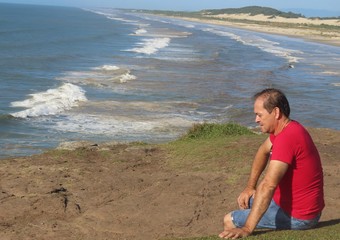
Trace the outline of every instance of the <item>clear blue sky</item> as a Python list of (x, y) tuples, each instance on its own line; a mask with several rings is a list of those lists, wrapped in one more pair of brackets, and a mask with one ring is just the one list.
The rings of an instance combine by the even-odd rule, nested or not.
[(275, 8), (280, 10), (293, 9), (300, 9), (325, 10), (335, 12), (340, 14), (340, 0), (280, 0), (282, 1), (274, 0), (0, 0), (0, 2), (17, 3), (22, 3), (44, 5), (72, 6), (81, 7), (103, 7), (124, 8), (145, 9), (172, 10), (195, 11), (204, 9), (235, 8), (247, 6), (262, 6)]

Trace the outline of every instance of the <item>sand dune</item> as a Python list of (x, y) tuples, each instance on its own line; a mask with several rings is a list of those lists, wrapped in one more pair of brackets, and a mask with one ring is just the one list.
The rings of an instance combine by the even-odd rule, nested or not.
[(219, 15), (202, 15), (202, 18), (180, 17), (180, 18), (188, 20), (228, 26), (273, 34), (285, 35), (287, 36), (303, 38), (310, 41), (314, 41), (337, 46), (340, 46), (340, 19), (326, 19), (296, 18), (290, 18), (266, 16), (262, 14), (251, 16), (248, 14), (221, 14)]
[[(317, 25), (323, 25), (340, 26), (340, 19), (331, 19), (309, 18), (305, 18), (301, 17), (297, 18), (287, 18), (276, 16), (274, 17), (261, 14), (255, 15), (253, 16), (249, 14), (221, 14), (217, 15), (210, 15), (214, 17), (214, 18), (229, 19), (243, 19), (247, 20), (256, 21), (282, 23), (304, 24)], [(208, 15), (204, 15), (205, 17), (209, 17), (209, 15)]]

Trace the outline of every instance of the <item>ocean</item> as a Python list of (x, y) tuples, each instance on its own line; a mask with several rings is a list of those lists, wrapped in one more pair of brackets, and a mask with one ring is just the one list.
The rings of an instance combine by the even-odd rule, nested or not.
[(53, 148), (66, 141), (115, 141), (120, 142), (141, 141), (153, 143), (171, 141), (184, 134), (194, 123), (211, 122), (235, 122), (250, 127), (255, 127), (252, 96), (255, 92), (267, 87), (281, 88), (286, 94), (291, 104), (291, 117), (309, 127), (340, 129), (340, 48), (295, 38), (254, 32), (228, 27), (193, 22), (114, 9), (88, 9), (12, 4), (0, 4), (0, 143), (1, 147), (0, 158), (31, 155)]

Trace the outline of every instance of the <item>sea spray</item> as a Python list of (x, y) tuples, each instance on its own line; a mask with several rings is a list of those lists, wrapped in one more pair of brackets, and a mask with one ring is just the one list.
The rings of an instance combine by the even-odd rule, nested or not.
[(57, 80), (70, 83), (76, 84), (87, 85), (91, 85), (97, 87), (111, 88), (115, 88), (117, 84), (125, 83), (129, 81), (137, 79), (137, 77), (131, 73), (130, 69), (125, 68), (107, 64), (107, 65), (98, 66), (85, 71), (70, 71), (64, 72), (62, 76), (56, 78)]
[(142, 46), (140, 47), (134, 48), (127, 50), (129, 51), (150, 55), (155, 53), (159, 51), (159, 50), (168, 46), (170, 42), (170, 38), (155, 38), (153, 39), (144, 39), (143, 38), (142, 43), (138, 44)]
[(32, 117), (36, 117), (50, 115), (55, 115), (72, 108), (78, 106), (78, 102), (87, 101), (85, 94), (85, 92), (82, 88), (77, 86), (70, 83), (66, 83), (61, 86), (57, 88), (53, 89), (48, 89), (47, 91), (38, 93), (30, 94), (28, 99), (21, 101), (16, 101), (11, 103), (11, 107), (21, 107), (27, 109), (17, 112), (10, 114), (14, 117), (23, 118)]

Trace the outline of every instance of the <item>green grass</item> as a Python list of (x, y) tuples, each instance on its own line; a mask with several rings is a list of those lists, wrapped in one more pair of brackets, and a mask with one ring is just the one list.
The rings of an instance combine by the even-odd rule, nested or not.
[(254, 133), (247, 128), (243, 126), (233, 123), (219, 124), (209, 123), (206, 123), (202, 124), (194, 124), (192, 128), (187, 132), (188, 133), (181, 138), (184, 139), (209, 139), (219, 137), (233, 136), (250, 135), (254, 135)]
[[(170, 167), (179, 171), (228, 172), (227, 184), (236, 184), (249, 174), (251, 163), (258, 147), (268, 135), (256, 134), (242, 126), (233, 123), (219, 124), (204, 123), (195, 125), (184, 136), (177, 140), (166, 145), (170, 155), (168, 164)], [(257, 230), (250, 236), (245, 239), (253, 239), (270, 240), (327, 240), (340, 239), (340, 220), (332, 220), (334, 221), (321, 222), (317, 228), (309, 230), (299, 231), (286, 230), (284, 231), (271, 231)], [(166, 240), (216, 240), (221, 238), (217, 236), (204, 236), (196, 238), (175, 238)]]
[(169, 155), (168, 165), (173, 169), (184, 172), (189, 171), (212, 172), (228, 172), (228, 183), (235, 183), (240, 178), (249, 172), (252, 160), (257, 149), (266, 136), (256, 134), (247, 128), (233, 123), (219, 124), (206, 123), (194, 125), (187, 133), (179, 139), (166, 145)]

